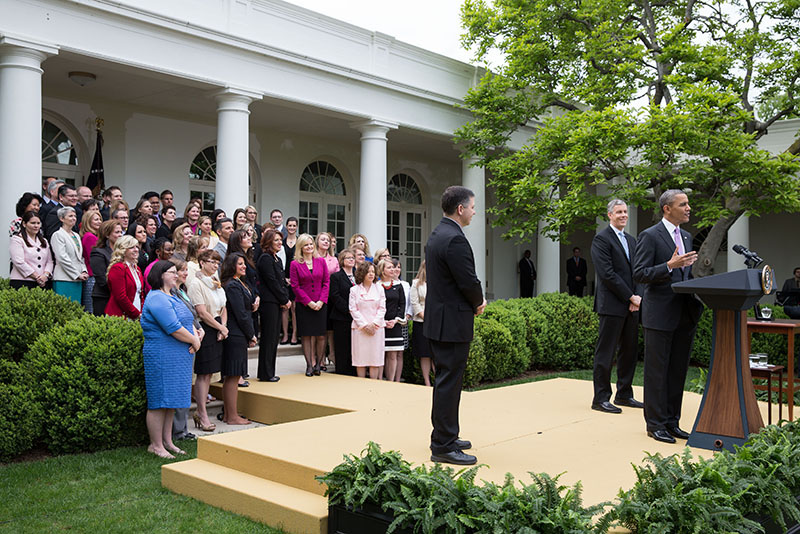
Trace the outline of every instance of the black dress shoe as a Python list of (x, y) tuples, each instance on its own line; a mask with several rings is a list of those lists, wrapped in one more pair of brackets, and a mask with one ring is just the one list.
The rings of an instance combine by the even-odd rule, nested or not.
[(648, 431), (647, 435), (657, 441), (674, 444), (677, 441), (670, 434), (670, 433), (665, 430), (657, 430), (655, 431)]
[(454, 443), (455, 447), (463, 451), (463, 450), (467, 450), (472, 448), (472, 445), (470, 441), (457, 439)]
[(249, 381), (246, 380), (241, 383), (238, 384), (238, 387), (243, 388), (249, 387)]
[(473, 465), (477, 463), (477, 459), (475, 456), (464, 453), (459, 450), (444, 453), (431, 455), (431, 461), (439, 463), (446, 463), (458, 465)]
[(314, 376), (312, 367), (307, 367), (305, 372), (305, 376), (310, 377)]
[(689, 438), (689, 433), (688, 433), (676, 426), (672, 427), (667, 427), (667, 432), (675, 438), (686, 440)]
[(631, 397), (632, 398), (626, 399), (614, 399), (614, 405), (643, 409), (644, 405), (642, 402), (638, 401)]
[(276, 376), (274, 376), (266, 380), (268, 382), (276, 382), (280, 380), (280, 377)]
[(594, 410), (601, 411), (601, 412), (617, 414), (622, 413), (621, 409), (607, 401), (600, 403), (593, 403), (591, 407)]

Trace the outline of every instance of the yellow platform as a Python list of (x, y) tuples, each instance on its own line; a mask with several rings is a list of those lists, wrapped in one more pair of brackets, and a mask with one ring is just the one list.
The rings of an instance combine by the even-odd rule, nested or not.
[[(240, 411), (246, 417), (272, 426), (205, 437), (198, 441), (198, 459), (163, 465), (162, 482), (168, 489), (281, 528), (288, 532), (322, 534), (327, 533), (327, 506), (323, 488), (313, 477), (331, 470), (347, 454), (358, 454), (370, 440), (379, 443), (383, 450), (397, 450), (412, 464), (429, 462), (431, 388), (325, 374), (311, 379), (302, 375), (284, 375), (279, 383), (251, 382), (250, 388), (238, 390)], [(592, 381), (557, 379), (462, 394), (461, 406), (461, 438), (470, 440), (480, 463), (487, 465), (478, 473), (481, 479), (502, 482), (508, 471), (519, 480), (529, 481), (528, 472), (565, 473), (560, 480), (567, 485), (582, 480), (586, 505), (614, 499), (620, 488), (631, 488), (636, 478), (630, 463), (639, 464), (646, 452), (668, 454), (682, 451), (683, 442), (673, 445), (659, 443), (646, 436), (642, 410), (625, 408), (620, 416), (591, 411)], [(681, 428), (691, 429), (702, 397), (685, 392)], [(695, 455), (710, 456), (710, 451), (694, 449)], [(642, 388), (634, 388), (636, 398), (642, 399)], [(221, 387), (211, 392), (221, 399)], [(766, 421), (766, 404), (760, 404)]]

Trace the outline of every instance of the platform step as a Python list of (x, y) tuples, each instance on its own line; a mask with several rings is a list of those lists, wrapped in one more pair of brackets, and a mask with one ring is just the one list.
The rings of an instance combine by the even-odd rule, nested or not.
[(247, 517), (294, 534), (326, 534), (328, 509), (325, 497), (199, 459), (162, 465), (162, 485), (172, 491)]
[[(303, 354), (302, 346), (298, 345), (279, 345), (277, 352), (277, 357), (296, 356), (302, 356)], [(258, 359), (259, 346), (248, 348), (248, 359)]]

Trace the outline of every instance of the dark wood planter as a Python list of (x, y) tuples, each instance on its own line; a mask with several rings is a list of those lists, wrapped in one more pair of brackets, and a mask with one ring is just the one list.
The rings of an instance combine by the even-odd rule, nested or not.
[[(759, 517), (753, 519), (765, 528), (765, 534), (800, 534), (800, 523), (790, 523), (785, 530), (783, 529), (770, 518), (763, 518)], [(800, 504), (800, 497), (797, 497), (796, 500), (799, 506)]]
[[(394, 519), (392, 516), (388, 515), (378, 508), (373, 506), (368, 506), (363, 509), (354, 509), (338, 505), (329, 506), (328, 527), (328, 534), (384, 534)], [(398, 534), (412, 534), (412, 530), (404, 528), (398, 528), (394, 532)]]

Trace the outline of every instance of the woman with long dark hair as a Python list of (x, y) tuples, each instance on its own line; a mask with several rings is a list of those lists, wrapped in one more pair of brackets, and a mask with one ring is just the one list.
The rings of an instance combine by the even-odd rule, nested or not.
[(54, 267), (47, 241), (41, 233), (41, 221), (37, 211), (24, 212), (21, 218), (20, 231), (11, 237), (9, 248), (12, 266), (10, 274), (10, 286), (16, 289), (23, 287), (33, 288), (38, 287), (45, 288), (49, 283)]
[(289, 296), (282, 263), (277, 256), (283, 245), (281, 233), (273, 229), (269, 229), (264, 232), (261, 242), (261, 248), (263, 252), (257, 264), (262, 301), (259, 308), (260, 314), (261, 335), (259, 345), (258, 379), (262, 381), (276, 382), (280, 379), (276, 375), (275, 363), (280, 332), (281, 310), (289, 307)]

